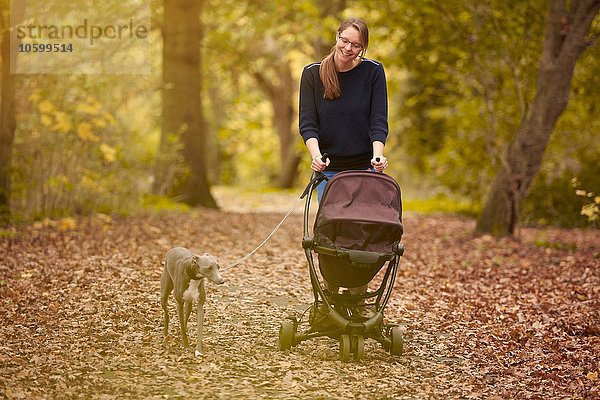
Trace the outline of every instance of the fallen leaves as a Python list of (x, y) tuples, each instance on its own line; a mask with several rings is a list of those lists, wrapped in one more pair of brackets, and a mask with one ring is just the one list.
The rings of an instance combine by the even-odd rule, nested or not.
[[(0, 320), (0, 396), (10, 399), (49, 398), (293, 398), (468, 398), (600, 398), (598, 380), (600, 344), (600, 260), (596, 257), (600, 235), (598, 231), (523, 228), (520, 239), (473, 238), (473, 221), (461, 218), (406, 215), (404, 241), (407, 248), (385, 318), (405, 327), (406, 355), (392, 358), (379, 344), (367, 339), (364, 361), (346, 365), (338, 360), (338, 342), (325, 338), (307, 341), (287, 352), (277, 351), (278, 325), (290, 314), (300, 315), (313, 300), (302, 245), (302, 217), (294, 213), (270, 242), (247, 261), (225, 273), (226, 285), (208, 285), (203, 358), (194, 357), (193, 349), (181, 349), (174, 303), (171, 298), (171, 334), (163, 340), (159, 290), (162, 257), (170, 247), (179, 245), (218, 256), (222, 266), (235, 261), (258, 245), (281, 219), (282, 213), (236, 213), (201, 210), (186, 214), (179, 213), (130, 217), (97, 217), (60, 224), (48, 223), (17, 229), (0, 240)], [(190, 336), (195, 338), (195, 312), (190, 321)], [(553, 246), (541, 246), (538, 238), (542, 237)]]

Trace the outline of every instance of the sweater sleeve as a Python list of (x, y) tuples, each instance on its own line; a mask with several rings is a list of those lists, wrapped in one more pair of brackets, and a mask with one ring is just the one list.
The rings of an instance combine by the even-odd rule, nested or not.
[(385, 72), (382, 64), (375, 71), (373, 75), (373, 86), (371, 102), (370, 129), (370, 134), (371, 142), (379, 141), (385, 144), (388, 133), (388, 108), (387, 89)]
[(317, 106), (315, 102), (316, 96), (315, 97), (316, 84), (315, 79), (318, 79), (318, 74), (315, 75), (309, 68), (314, 68), (318, 71), (319, 65), (313, 64), (304, 68), (301, 78), (299, 100), (299, 131), (305, 143), (310, 138), (319, 139), (319, 127), (317, 111)]

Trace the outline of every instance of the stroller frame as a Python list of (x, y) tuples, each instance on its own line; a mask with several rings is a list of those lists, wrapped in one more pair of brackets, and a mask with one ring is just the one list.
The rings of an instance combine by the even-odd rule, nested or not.
[[(339, 340), (339, 358), (347, 363), (352, 357), (358, 361), (364, 357), (364, 339), (369, 338), (374, 339), (393, 355), (402, 355), (404, 343), (402, 329), (396, 324), (384, 323), (384, 310), (390, 299), (397, 273), (400, 258), (404, 252), (404, 245), (398, 241), (390, 252), (380, 253), (359, 250), (333, 249), (319, 245), (314, 238), (310, 236), (310, 206), (313, 192), (321, 182), (328, 180), (323, 174), (315, 172), (302, 195), (301, 198), (307, 197), (304, 208), (304, 222), (302, 246), (306, 255), (314, 299), (313, 303), (299, 319), (294, 316), (288, 317), (281, 325), (279, 335), (279, 350), (288, 350), (306, 340), (325, 336)], [(385, 262), (388, 266), (382, 266), (377, 272), (377, 276), (385, 269), (379, 287), (374, 291), (361, 294), (351, 294), (349, 290), (345, 290), (340, 293), (333, 293), (322, 286), (313, 257), (313, 252), (343, 258), (352, 263), (370, 263), (377, 259)], [(302, 332), (298, 330), (307, 311), (309, 313), (308, 322), (310, 327)], [(366, 316), (357, 311), (362, 308), (374, 310), (371, 315)]]

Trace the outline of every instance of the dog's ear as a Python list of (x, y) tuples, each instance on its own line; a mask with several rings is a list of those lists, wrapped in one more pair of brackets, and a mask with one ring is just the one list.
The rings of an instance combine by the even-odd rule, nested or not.
[(204, 263), (208, 266), (214, 265), (213, 264), (218, 266), (218, 262), (216, 257), (208, 254), (207, 252), (204, 257), (202, 259)]

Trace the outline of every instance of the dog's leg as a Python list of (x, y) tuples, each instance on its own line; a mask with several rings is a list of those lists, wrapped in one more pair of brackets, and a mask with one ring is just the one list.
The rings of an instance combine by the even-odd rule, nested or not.
[(169, 275), (167, 269), (165, 268), (162, 274), (161, 279), (161, 305), (163, 309), (164, 313), (164, 328), (163, 332), (165, 338), (168, 336), (169, 323), (168, 300), (169, 296), (173, 289), (173, 282)]
[(189, 343), (187, 335), (187, 325), (183, 309), (184, 303), (183, 299), (177, 299), (178, 317), (179, 315), (180, 328), (183, 345), (185, 348), (189, 347)]
[(204, 278), (200, 284), (198, 290), (197, 317), (197, 339), (195, 355), (200, 357), (202, 354), (202, 341), (203, 331), (204, 309), (204, 305), (206, 297), (205, 293)]
[(184, 303), (185, 319), (185, 321), (186, 327), (192, 310), (192, 301), (190, 300), (186, 300)]

